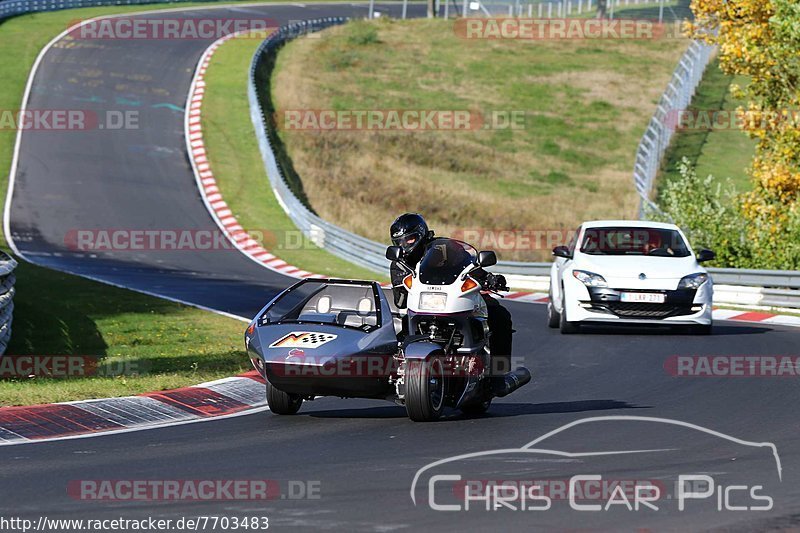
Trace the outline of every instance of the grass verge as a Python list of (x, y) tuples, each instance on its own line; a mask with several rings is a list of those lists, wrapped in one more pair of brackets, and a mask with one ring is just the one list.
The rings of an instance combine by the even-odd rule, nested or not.
[(28, 264), (22, 263), (18, 271), (12, 338), (7, 355), (76, 355), (93, 357), (108, 371), (98, 376), (62, 379), (24, 377), (0, 380), (0, 405), (22, 405), (76, 400), (97, 397), (120, 396), (189, 385), (233, 375), (248, 370), (249, 363), (243, 351), (243, 322), (197, 309)]
[[(677, 165), (683, 157), (688, 157), (695, 166), (699, 176), (713, 175), (720, 184), (732, 186), (733, 190), (739, 193), (749, 190), (753, 186), (746, 171), (750, 164), (755, 151), (756, 142), (736, 127), (711, 129), (706, 131), (677, 131), (665, 155), (662, 174), (659, 178), (659, 186), (678, 176)], [(747, 77), (726, 75), (719, 69), (719, 62), (715, 59), (709, 64), (688, 110), (691, 116), (695, 111), (700, 116), (706, 116), (721, 110), (723, 117), (731, 117), (738, 106), (747, 104), (746, 102), (734, 99), (730, 93), (731, 84), (747, 85)]]
[[(108, 369), (123, 368), (133, 369), (135, 375), (96, 377), (77, 379), (8, 379), (0, 381), (0, 405), (21, 405), (125, 395), (189, 385), (238, 373), (249, 367), (242, 349), (242, 322), (189, 307), (42, 268), (21, 261), (17, 273), (17, 287), (12, 338), (7, 353), (13, 355), (77, 355), (97, 357)], [(109, 14), (210, 5), (202, 2), (145, 6), (115, 6), (32, 14), (9, 19), (0, 24), (0, 109), (19, 109), (29, 72), (40, 50), (73, 21)], [(0, 175), (0, 199), (5, 200), (8, 176), (16, 135), (14, 130), (0, 128), (0, 169), (5, 169)], [(0, 244), (7, 246), (4, 235), (0, 235)]]
[(306, 239), (289, 218), (275, 198), (265, 171), (251, 121), (247, 93), (249, 66), (260, 40), (243, 38), (230, 40), (217, 50), (206, 73), (206, 87), (202, 115), (204, 139), (210, 162), (222, 196), (241, 225), (248, 230), (263, 235), (263, 246), (285, 261), (304, 270), (335, 277), (377, 279), (382, 280), (386, 278), (329, 254)]
[[(463, 40), (455, 35), (451, 20), (381, 20), (372, 22), (359, 21), (324, 31), (319, 38), (293, 40), (278, 55), (272, 82), (272, 99), (281, 122), (281, 110), (476, 110), (486, 118), (521, 110), (525, 115), (523, 128), (491, 127), (471, 130), (403, 131), (398, 129), (337, 131), (280, 130), (280, 137), (293, 168), (286, 169), (301, 183), (311, 206), (325, 219), (370, 238), (382, 241), (393, 218), (403, 211), (423, 212), (440, 235), (475, 229), (503, 230), (572, 229), (585, 219), (635, 217), (637, 197), (630, 180), (635, 148), (687, 42), (679, 38), (653, 41), (598, 40), (544, 41)], [(550, 251), (519, 249), (500, 250), (501, 259), (544, 260)]]

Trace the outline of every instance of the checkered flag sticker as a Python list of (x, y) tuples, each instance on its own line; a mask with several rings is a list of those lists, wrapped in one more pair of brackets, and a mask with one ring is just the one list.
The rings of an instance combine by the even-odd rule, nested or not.
[(285, 347), (311, 349), (317, 348), (337, 338), (337, 335), (333, 334), (314, 332), (291, 332), (269, 346), (272, 348), (279, 347)]

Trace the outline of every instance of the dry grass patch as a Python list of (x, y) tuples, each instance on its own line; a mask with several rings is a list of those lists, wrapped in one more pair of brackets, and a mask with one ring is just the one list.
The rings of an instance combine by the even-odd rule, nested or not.
[[(486, 115), (494, 111), (524, 111), (525, 119), (522, 129), (483, 129), (467, 131), (280, 131), (280, 137), (313, 209), (326, 219), (371, 238), (385, 241), (388, 226), (396, 215), (406, 210), (423, 212), (440, 235), (464, 229), (573, 229), (581, 220), (593, 218), (628, 218), (636, 216), (637, 198), (630, 179), (635, 148), (687, 42), (679, 40), (646, 41), (574, 41), (552, 42), (466, 41), (454, 36), (450, 21), (359, 21), (325, 31), (320, 38), (298, 39), (279, 53), (272, 81), (273, 106), (279, 111), (285, 109), (385, 110), (390, 109), (477, 110)], [(549, 255), (547, 251), (501, 250), (502, 259), (540, 260)]]

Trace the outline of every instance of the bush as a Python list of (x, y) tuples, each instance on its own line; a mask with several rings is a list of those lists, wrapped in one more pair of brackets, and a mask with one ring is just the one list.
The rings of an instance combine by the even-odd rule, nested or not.
[(348, 30), (347, 41), (349, 45), (360, 46), (379, 43), (378, 32), (375, 25), (363, 20), (358, 20), (348, 25)]
[(678, 167), (680, 176), (665, 185), (661, 195), (661, 208), (663, 213), (652, 218), (674, 222), (685, 231), (694, 248), (707, 247), (718, 253), (713, 266), (739, 268), (776, 269), (795, 270), (800, 268), (800, 210), (794, 209), (779, 220), (769, 219), (746, 220), (742, 215), (742, 200), (734, 194), (732, 189), (724, 190), (710, 175), (701, 179), (687, 158), (683, 158)]

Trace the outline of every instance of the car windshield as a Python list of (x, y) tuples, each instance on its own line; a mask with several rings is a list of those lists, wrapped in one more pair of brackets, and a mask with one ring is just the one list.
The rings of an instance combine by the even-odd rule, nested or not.
[(689, 249), (679, 232), (671, 229), (640, 227), (599, 227), (601, 228), (587, 228), (581, 242), (580, 252), (591, 255), (625, 255), (667, 257), (686, 257), (690, 255)]
[(451, 239), (440, 238), (433, 241), (429, 246), (423, 258), (420, 263), (419, 272), (420, 281), (425, 284), (442, 285), (448, 285), (454, 283), (461, 272), (468, 266), (475, 263), (477, 256), (476, 250), (471, 246), (463, 242)]
[(381, 324), (380, 301), (376, 290), (371, 283), (326, 280), (304, 280), (286, 291), (274, 302), (270, 305), (260, 318), (260, 325), (282, 323), (313, 323), (355, 328), (370, 332)]

